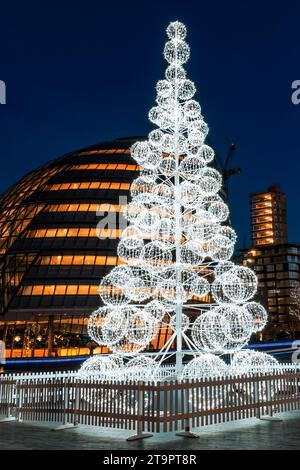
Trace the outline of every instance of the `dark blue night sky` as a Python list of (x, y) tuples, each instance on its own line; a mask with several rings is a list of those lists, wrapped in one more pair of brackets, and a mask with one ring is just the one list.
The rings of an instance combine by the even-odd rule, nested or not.
[(219, 153), (225, 157), (230, 141), (238, 144), (233, 163), (242, 168), (242, 174), (231, 179), (230, 189), (234, 225), (238, 232), (240, 247), (244, 237), (249, 237), (249, 214), (248, 193), (266, 189), (272, 183), (280, 183), (288, 198), (289, 241), (300, 241), (299, 192), (299, 147), (300, 105), (296, 106), (291, 103), (291, 83), (300, 78), (299, 1), (206, 1), (196, 0), (126, 1), (36, 2), (26, 1), (1, 3), (1, 56), (0, 79), (5, 81), (7, 86), (7, 104), (0, 106), (1, 137), (0, 142), (0, 156), (2, 160), (0, 183), (1, 192), (16, 181), (25, 173), (49, 160), (69, 151), (115, 137), (146, 134), (150, 129), (146, 114), (154, 102), (156, 81), (162, 77), (166, 65), (162, 56), (166, 25), (177, 18), (188, 26), (188, 41), (191, 47), (191, 58), (187, 66), (188, 75), (197, 85), (197, 95), (210, 128), (210, 135)]

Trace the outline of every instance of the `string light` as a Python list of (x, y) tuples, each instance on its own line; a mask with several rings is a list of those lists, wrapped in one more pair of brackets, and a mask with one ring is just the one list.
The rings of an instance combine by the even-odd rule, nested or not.
[[(176, 21), (168, 26), (164, 56), (168, 64), (164, 78), (156, 84), (156, 104), (149, 110), (149, 119), (156, 127), (150, 132), (146, 141), (134, 143), (130, 153), (142, 170), (131, 186), (131, 200), (123, 214), (130, 224), (122, 232), (116, 253), (124, 264), (116, 267), (100, 282), (99, 293), (104, 306), (92, 313), (88, 323), (88, 332), (95, 342), (109, 347), (115, 361), (97, 359), (87, 362), (82, 369), (84, 373), (99, 371), (99, 376), (114, 377), (114, 380), (158, 380), (162, 370), (159, 366), (169, 357), (169, 349), (176, 352), (176, 379), (218, 377), (230, 372), (264, 370), (275, 363), (264, 356), (238, 352), (249, 341), (251, 334), (262, 330), (267, 321), (267, 313), (261, 305), (252, 301), (257, 289), (257, 280), (253, 271), (243, 266), (237, 266), (231, 261), (236, 241), (236, 232), (228, 225), (229, 209), (222, 197), (222, 175), (211, 164), (214, 158), (214, 150), (205, 143), (209, 129), (201, 113), (201, 107), (194, 97), (197, 88), (187, 77), (183, 66), (190, 57), (190, 49), (186, 41), (186, 26)], [(153, 340), (162, 326), (168, 323), (174, 333), (154, 358), (142, 353)], [(183, 367), (181, 346), (189, 348), (196, 357)], [(218, 354), (234, 353), (234, 358), (229, 369)], [(194, 315), (186, 315), (185, 311), (195, 301)]]

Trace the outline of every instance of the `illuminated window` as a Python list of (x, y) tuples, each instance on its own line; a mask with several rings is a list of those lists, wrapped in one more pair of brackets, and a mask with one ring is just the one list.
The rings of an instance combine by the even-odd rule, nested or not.
[(76, 285), (68, 285), (67, 287), (66, 294), (69, 295), (75, 295), (77, 294), (78, 286)]
[(25, 296), (27, 295), (31, 295), (32, 293), (32, 286), (24, 286), (22, 289), (22, 290), (21, 294)]
[(43, 286), (33, 286), (32, 293), (32, 295), (42, 295), (43, 291)]
[(68, 231), (68, 237), (77, 237), (78, 233), (80, 229), (74, 228), (70, 228)]
[(66, 291), (66, 286), (64, 285), (57, 285), (55, 289), (55, 295), (65, 295)]
[[(44, 287), (44, 291), (43, 294), (46, 295), (52, 295), (54, 294), (55, 286), (53, 285), (47, 285)], [(38, 285), (37, 287), (39, 287)]]
[(111, 204), (103, 203), (101, 204), (72, 204), (68, 205), (66, 204), (52, 205), (48, 206), (48, 211), (51, 212), (98, 212), (96, 211), (103, 212), (123, 212), (127, 206), (125, 205)]
[(19, 294), (23, 296), (28, 295), (36, 296), (49, 295), (98, 295), (98, 285), (37, 285), (33, 286), (24, 286)]
[(80, 285), (78, 288), (78, 295), (85, 295), (89, 294), (89, 286), (85, 285)]
[[(66, 229), (58, 229), (56, 235), (58, 237), (65, 237), (67, 234), (68, 230)], [(49, 235), (50, 237), (55, 235)]]

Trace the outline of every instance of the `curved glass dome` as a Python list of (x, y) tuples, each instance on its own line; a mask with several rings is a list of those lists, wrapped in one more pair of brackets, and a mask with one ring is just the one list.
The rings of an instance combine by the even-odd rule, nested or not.
[[(98, 286), (101, 279), (112, 267), (119, 263), (116, 253), (118, 238), (124, 222), (122, 212), (126, 204), (131, 182), (137, 176), (139, 168), (130, 156), (130, 147), (134, 142), (144, 138), (121, 138), (69, 153), (28, 174), (2, 196), (0, 215), (1, 297), (0, 338), (6, 342), (7, 357), (31, 357), (88, 354), (93, 347), (86, 332), (87, 317), (99, 304)], [(155, 348), (166, 338), (157, 338), (151, 348)], [(103, 222), (110, 218), (109, 229)], [(99, 221), (101, 225), (97, 231)]]

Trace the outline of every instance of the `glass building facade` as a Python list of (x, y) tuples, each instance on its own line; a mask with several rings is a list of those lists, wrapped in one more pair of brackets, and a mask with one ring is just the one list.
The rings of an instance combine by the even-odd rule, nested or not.
[[(118, 238), (125, 222), (122, 213), (126, 205), (132, 180), (138, 176), (139, 168), (130, 156), (130, 147), (138, 138), (122, 138), (70, 153), (48, 163), (41, 168), (28, 174), (2, 196), (0, 203), (0, 245), (1, 267), (0, 303), (0, 339), (6, 343), (6, 358), (62, 357), (107, 352), (106, 348), (101, 348), (92, 343), (87, 333), (87, 321), (90, 313), (101, 305), (98, 290), (99, 281), (113, 267), (120, 263), (116, 255)], [(160, 348), (172, 332), (165, 328), (150, 345), (150, 350)], [(110, 226), (104, 226), (109, 216)]]

